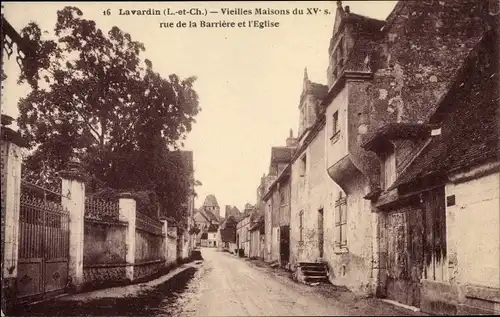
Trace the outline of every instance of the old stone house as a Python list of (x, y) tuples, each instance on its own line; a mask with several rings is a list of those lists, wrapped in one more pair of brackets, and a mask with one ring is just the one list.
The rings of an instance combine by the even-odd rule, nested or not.
[(251, 258), (255, 258), (264, 259), (265, 236), (264, 214), (256, 210), (250, 215), (250, 229), (249, 227), (250, 235), (250, 248), (249, 255)]
[(453, 79), (451, 88), (442, 99), (437, 109), (425, 124), (390, 124), (383, 127), (366, 142), (364, 147), (377, 153), (381, 160), (381, 188), (370, 195), (376, 212), (380, 215), (378, 250), (383, 255), (385, 266), (380, 268), (381, 279), (379, 285), (380, 292), (387, 297), (409, 305), (421, 307), (423, 311), (440, 314), (491, 314), (500, 312), (500, 199), (500, 168), (498, 135), (499, 131), (499, 117), (498, 28), (493, 28), (482, 35), (480, 42), (473, 48)]
[(236, 243), (239, 251), (237, 251), (246, 257), (249, 257), (250, 249), (250, 216), (254, 206), (250, 205), (252, 204), (247, 203), (244, 209), (243, 214), (238, 221), (236, 235)]
[(215, 224), (211, 224), (207, 230), (207, 240), (205, 244), (203, 240), (202, 242), (202, 246), (210, 247), (214, 247), (214, 248), (218, 246), (218, 242), (217, 235), (219, 230), (219, 226), (218, 225), (214, 223)]
[[(290, 188), (288, 180), (289, 168), (287, 169), (297, 145), (297, 139), (293, 137), (293, 131), (290, 129), (290, 134), (286, 141), (285, 146), (276, 146), (271, 148), (271, 156), (268, 175), (265, 180), (265, 186), (259, 199), (263, 207), (265, 228), (265, 251), (264, 259), (267, 261), (280, 261), (280, 241), (283, 240), (283, 245), (282, 247), (284, 264), (288, 263), (289, 259), (289, 251), (290, 201)], [(280, 188), (278, 184), (282, 184)]]
[[(329, 49), (328, 85), (326, 94), (323, 86), (311, 82), (304, 75), (304, 86), (299, 107), (300, 113), (299, 147), (292, 160), (291, 217), (291, 261), (327, 261), (330, 279), (335, 283), (366, 293), (374, 293), (384, 274), (379, 274), (385, 260), (378, 248), (380, 225), (384, 220), (380, 213), (374, 212), (369, 199), (380, 186), (381, 179), (379, 159), (375, 153), (365, 150), (361, 147), (378, 129), (391, 123), (420, 123), (428, 120), (448, 91), (457, 72), (472, 48), (476, 46), (488, 27), (488, 3), (473, 1), (399, 1), (385, 22), (352, 13), (338, 1), (334, 28)], [(404, 142), (406, 160), (396, 167), (401, 169), (424, 141)]]
[(290, 199), (291, 195), (290, 172), (290, 168), (289, 166), (283, 170), (277, 178), (271, 185), (263, 198), (263, 202), (265, 203), (265, 211), (270, 221), (269, 227), (271, 228), (270, 233), (268, 238), (270, 247), (267, 258), (267, 261), (279, 261), (281, 266), (289, 263), (290, 249)]
[(338, 229), (340, 238), (340, 231), (344, 226), (334, 227), (334, 200), (340, 190), (330, 178), (326, 172), (325, 122), (324, 115), (321, 111), (321, 102), (327, 94), (328, 87), (310, 81), (306, 71), (304, 75), (303, 88), (299, 104), (300, 115), (298, 147), (293, 157), (290, 165), (291, 207), (291, 240), (290, 245), (291, 255), (290, 260), (293, 267), (299, 262), (313, 262), (329, 260), (337, 246), (336, 242), (341, 242), (336, 237), (334, 229)]
[(252, 257), (264, 259), (265, 241), (265, 206), (262, 198), (265, 192), (269, 187), (274, 177), (266, 176), (264, 173), (260, 180), (260, 182), (256, 192), (256, 203), (250, 215), (250, 248), (249, 253), (250, 257)]

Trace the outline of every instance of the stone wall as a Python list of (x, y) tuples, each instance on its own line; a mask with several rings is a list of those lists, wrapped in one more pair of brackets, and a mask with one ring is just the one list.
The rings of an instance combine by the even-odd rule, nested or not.
[(147, 262), (155, 260), (162, 260), (165, 258), (163, 250), (164, 237), (160, 234), (156, 234), (142, 230), (136, 230), (136, 243), (135, 262), (138, 263)]
[(104, 264), (102, 265), (94, 265), (84, 266), (83, 274), (84, 276), (84, 284), (87, 287), (96, 287), (102, 285), (110, 284), (118, 282), (123, 282), (127, 281), (126, 270), (126, 264), (118, 265), (120, 264)]
[(107, 222), (86, 220), (84, 226), (84, 254), (83, 256), (84, 266), (88, 265), (103, 264), (115, 264), (126, 263), (126, 238), (127, 224), (122, 222)]
[(446, 233), (448, 246), (444, 278), (442, 281), (422, 280), (420, 309), (426, 313), (451, 315), (460, 314), (500, 314), (500, 271), (499, 267), (500, 249), (500, 216), (497, 211), (500, 203), (500, 179), (497, 165), (496, 172), (492, 164), (485, 164), (465, 173), (456, 173), (450, 177), (452, 181), (445, 188), (447, 205), (446, 210)]
[[(334, 240), (335, 221), (333, 217), (333, 212), (325, 218), (325, 223), (329, 225), (326, 230), (325, 240), (325, 258), (328, 262), (330, 267), (330, 280), (336, 285), (343, 285), (356, 292), (372, 294), (374, 290), (374, 281), (372, 277), (372, 249), (373, 237), (372, 232), (374, 224), (371, 214), (371, 209), (370, 202), (364, 199), (364, 197), (368, 191), (367, 179), (354, 175), (349, 184), (349, 190), (346, 194), (347, 200), (347, 248), (337, 249), (332, 245)], [(334, 201), (330, 201), (331, 209), (334, 210)]]
[(175, 227), (170, 227), (167, 232), (166, 241), (166, 247), (167, 251), (166, 264), (168, 265), (176, 262), (177, 258), (177, 231)]
[(477, 43), (486, 29), (487, 23), (483, 15), (487, 1), (464, 0), (460, 1), (426, 1), (404, 1), (389, 19), (389, 23), (385, 28), (382, 40), (378, 41), (378, 48), (374, 51), (372, 56), (375, 75), (373, 83), (368, 90), (368, 95), (373, 102), (372, 111), (372, 126), (374, 130), (387, 121), (398, 122), (414, 122), (427, 119), (447, 90), (458, 69), (470, 51)]
[(134, 279), (139, 279), (154, 275), (158, 273), (163, 269), (165, 268), (165, 260), (156, 260), (158, 261), (153, 261), (134, 265)]
[(463, 284), (473, 284), (496, 288), (500, 288), (500, 270), (499, 266), (500, 252), (500, 217), (498, 212), (500, 187), (500, 178), (498, 172), (475, 179), (454, 184), (447, 184), (446, 189), (446, 197), (454, 197), (455, 204), (447, 207), (447, 237), (449, 244), (448, 259), (452, 270), (449, 274), (452, 281)]

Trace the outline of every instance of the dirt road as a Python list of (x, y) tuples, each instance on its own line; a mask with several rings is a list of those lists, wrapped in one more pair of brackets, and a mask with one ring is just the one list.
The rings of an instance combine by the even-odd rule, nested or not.
[(190, 293), (196, 295), (189, 299), (185, 300), (182, 316), (290, 316), (381, 315), (409, 315), (414, 313), (369, 299), (358, 300), (354, 299), (354, 295), (345, 294), (330, 298), (319, 295), (314, 287), (298, 284), (288, 278), (274, 275), (264, 268), (259, 268), (240, 258), (235, 257), (227, 253), (219, 252), (214, 249), (203, 249), (204, 264), (202, 265), (188, 288)]

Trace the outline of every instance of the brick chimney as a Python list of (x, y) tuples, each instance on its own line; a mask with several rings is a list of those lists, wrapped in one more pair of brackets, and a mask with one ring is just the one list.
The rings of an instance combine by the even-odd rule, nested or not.
[(286, 147), (296, 147), (298, 143), (296, 138), (293, 137), (293, 131), (294, 130), (290, 129), (290, 132), (289, 136), (286, 140)]

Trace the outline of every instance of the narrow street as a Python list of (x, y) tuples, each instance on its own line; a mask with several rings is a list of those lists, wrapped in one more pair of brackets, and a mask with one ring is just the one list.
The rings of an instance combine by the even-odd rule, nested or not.
[(258, 266), (247, 260), (213, 249), (203, 249), (204, 263), (190, 286), (197, 293), (183, 305), (183, 316), (305, 316), (360, 315), (422, 315), (386, 304), (380, 301), (372, 299), (356, 299), (354, 295), (348, 292), (335, 289), (333, 285), (325, 285), (325, 287), (313, 287), (295, 283), (286, 274), (280, 274), (266, 266)]
[(285, 316), (380, 315), (388, 316), (409, 315), (423, 315), (384, 303), (379, 300), (358, 298), (348, 291), (338, 289), (331, 285), (312, 287), (296, 283), (290, 279), (287, 273), (274, 270), (261, 263), (247, 260), (209, 248), (202, 248), (204, 261), (187, 264), (171, 272), (167, 275), (151, 282), (72, 295), (18, 309), (14, 315), (33, 316), (186, 316)]

